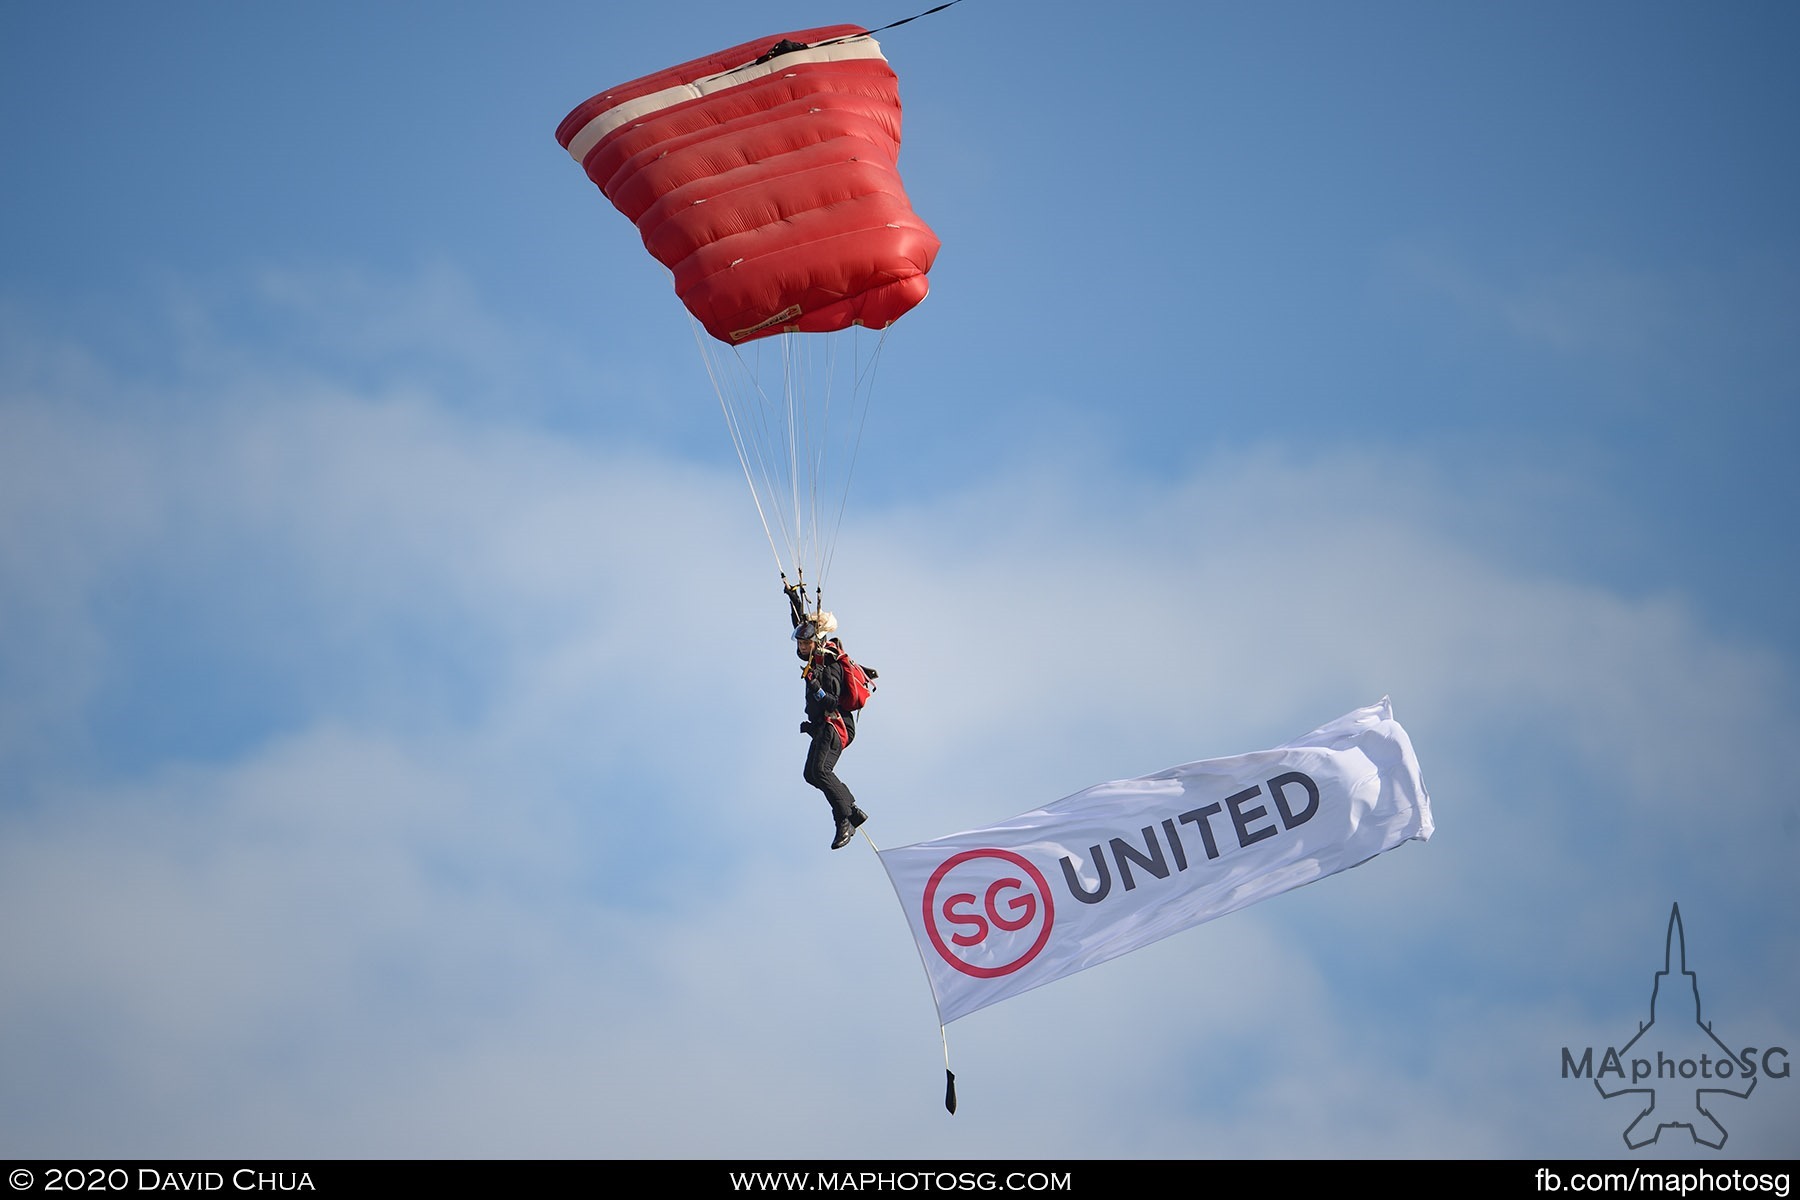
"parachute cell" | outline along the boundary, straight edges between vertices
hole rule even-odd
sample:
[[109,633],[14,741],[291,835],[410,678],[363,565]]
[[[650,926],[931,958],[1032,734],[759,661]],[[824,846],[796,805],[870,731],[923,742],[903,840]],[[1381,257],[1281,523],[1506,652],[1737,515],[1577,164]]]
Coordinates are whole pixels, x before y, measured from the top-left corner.
[[923,299],[939,239],[912,210],[897,169],[901,122],[897,80],[874,39],[859,27],[841,24],[759,39],[637,79],[590,98],[562,120],[556,138],[614,205],[636,225],[647,249],[673,273],[675,292],[712,338],[734,345],[785,332],[828,333],[856,325],[884,329]]

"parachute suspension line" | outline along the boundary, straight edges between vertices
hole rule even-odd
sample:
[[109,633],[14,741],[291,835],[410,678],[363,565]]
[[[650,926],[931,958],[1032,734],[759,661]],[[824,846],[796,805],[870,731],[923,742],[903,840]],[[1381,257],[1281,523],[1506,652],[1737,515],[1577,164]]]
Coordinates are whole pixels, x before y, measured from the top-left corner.
[[[889,331],[891,325],[880,330],[875,346],[865,362],[859,352],[856,356],[855,371],[851,400],[856,429],[830,534],[826,541],[827,548],[821,557],[821,581],[835,553],[838,533],[847,507],[848,497],[874,392],[874,378]],[[859,341],[863,331],[859,328],[857,335]]]
[[779,570],[783,568],[781,554],[776,545],[755,479],[752,474],[748,450],[756,451],[758,466],[767,482],[767,466],[763,463],[759,447],[754,444],[747,446],[745,434],[730,398],[733,390],[730,383],[723,374],[705,338],[703,328],[698,321],[693,321],[693,328],[702,359],[721,405],[729,434],[736,452],[767,540]]
[[854,344],[839,336],[821,336],[792,333],[779,335],[784,373],[784,439],[791,476],[787,511],[797,562],[815,567],[817,583],[822,584],[829,564],[831,523],[824,508],[828,485],[838,466],[833,460],[840,452],[841,437],[833,433],[833,413],[840,391],[840,356],[847,356],[853,368],[856,354],[844,348]]
[[[814,464],[813,452],[812,423],[809,417],[811,399],[806,388],[811,370],[806,362],[808,345],[795,334],[780,334],[783,369],[784,406],[787,438],[792,532],[797,565],[814,560],[816,553],[816,516],[810,522],[807,515],[813,512],[810,496],[815,469],[803,469],[802,464]],[[803,485],[808,494],[802,497]]]
[[793,414],[790,386],[792,371],[788,348],[790,337],[783,334],[779,340],[783,383],[779,398],[773,398],[764,386],[761,366],[764,354],[774,352],[760,341],[749,347],[756,364],[746,360],[744,347],[734,348],[740,368],[756,399],[756,430],[760,461],[765,459],[773,463],[773,473],[765,465],[764,486],[768,501],[777,514],[790,558],[797,571],[804,571],[805,551],[791,493],[798,469],[795,457]]
[[835,397],[840,338],[833,337],[807,343],[812,354],[823,354],[823,366],[808,362],[801,379],[822,384],[820,394],[801,397],[797,407],[801,413],[808,440],[805,447],[808,529],[811,535],[811,554],[818,567],[816,582],[821,586],[828,572],[831,545],[821,511],[821,485],[829,478],[827,458],[833,443],[831,432],[831,411]]
[[[755,362],[745,360],[745,347],[733,348],[742,371],[755,398],[757,444],[762,458],[772,465],[764,470],[765,495],[777,515],[791,562],[803,574],[807,559],[804,532],[793,494],[800,469],[795,447],[796,424],[792,395],[793,368],[790,353],[791,335],[783,335],[778,339],[779,355],[775,354],[776,346],[758,343],[748,348]],[[771,395],[763,380],[765,355],[778,358],[783,377],[779,394]]]
[[726,350],[695,320],[691,327],[766,539],[780,571],[788,575],[812,575],[820,587],[830,571],[858,465],[880,360],[889,331],[854,327],[832,337],[785,332]]

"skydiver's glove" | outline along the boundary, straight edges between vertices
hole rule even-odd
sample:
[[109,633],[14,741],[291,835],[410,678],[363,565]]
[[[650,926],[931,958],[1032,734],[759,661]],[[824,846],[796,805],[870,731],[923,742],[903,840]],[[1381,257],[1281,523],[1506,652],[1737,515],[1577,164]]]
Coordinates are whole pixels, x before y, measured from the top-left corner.
[[812,728],[810,721],[802,721],[799,727],[801,733],[804,734],[810,735]]

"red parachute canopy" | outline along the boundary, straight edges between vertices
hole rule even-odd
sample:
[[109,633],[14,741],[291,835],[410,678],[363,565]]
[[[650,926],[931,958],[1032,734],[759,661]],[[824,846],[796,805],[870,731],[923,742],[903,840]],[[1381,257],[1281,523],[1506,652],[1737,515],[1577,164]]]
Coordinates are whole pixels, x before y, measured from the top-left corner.
[[897,169],[901,119],[896,77],[873,38],[860,26],[838,25],[761,38],[615,87],[580,104],[558,127],[557,139],[615,206],[636,224],[648,250],[673,272],[676,293],[713,337],[732,345],[781,332],[827,333],[854,325],[884,328],[923,299],[939,240],[911,208]]

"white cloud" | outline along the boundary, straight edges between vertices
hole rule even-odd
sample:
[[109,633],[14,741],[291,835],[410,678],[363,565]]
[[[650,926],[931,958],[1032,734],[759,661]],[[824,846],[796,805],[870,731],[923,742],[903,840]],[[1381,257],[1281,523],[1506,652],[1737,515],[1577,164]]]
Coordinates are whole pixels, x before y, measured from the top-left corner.
[[[1559,1129],[1555,1054],[1594,1003],[1635,1021],[1648,964],[1618,937],[1662,921],[1671,887],[1734,915],[1792,911],[1791,824],[1776,747],[1793,718],[1788,664],[1716,637],[1680,596],[1634,598],[1518,566],[1458,536],[1433,479],[1383,449],[1282,448],[1200,465],[1169,485],[1133,479],[1124,464],[1036,456],[979,485],[852,517],[832,586],[852,647],[883,671],[883,687],[843,768],[885,846],[973,827],[1107,779],[1270,745],[1388,693],[1415,739],[1439,808],[1436,840],[973,1017],[948,1031],[964,1108],[941,1112],[941,1056],[926,985],[884,877],[863,847],[829,855],[824,805],[800,783],[799,704],[780,596],[733,469],[592,444],[440,401],[430,388],[247,380],[236,350],[148,406],[112,403],[123,386],[91,367],[0,396],[8,470],[0,481],[2,769],[21,785],[0,811],[1,1129],[27,1155],[1095,1156],[1607,1153]],[[153,705],[204,706],[205,697],[156,692],[147,638],[222,652],[208,666],[283,701],[202,748],[108,752]],[[1793,930],[1766,921],[1713,952],[1793,961]],[[1457,513],[1510,503],[1505,469],[1490,467],[1485,492],[1460,489]],[[1746,1127],[1745,1153],[1778,1152],[1775,1122]],[[135,596],[159,597],[161,627],[132,619]],[[1791,1116],[1796,1098],[1772,1086],[1755,1102]]]
[[1673,284],[1664,275],[1597,260],[1574,265],[1563,264],[1535,272],[1516,263],[1508,264],[1515,277],[1501,280],[1442,248],[1415,241],[1388,251],[1389,269],[1397,280],[1426,294],[1447,301],[1471,317],[1502,329],[1519,340],[1564,352],[1641,356],[1684,328],[1682,300]]

